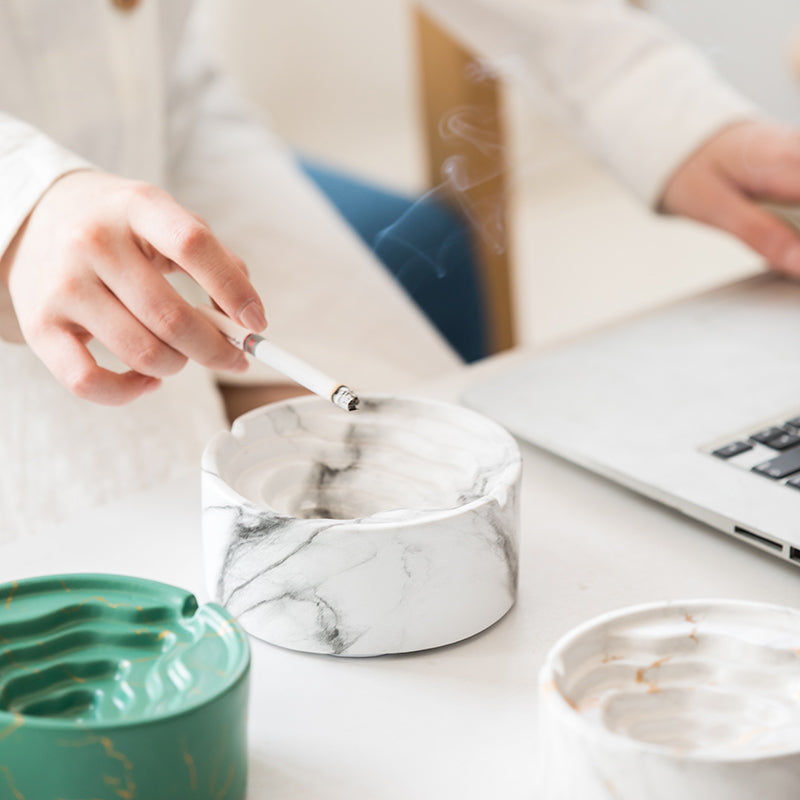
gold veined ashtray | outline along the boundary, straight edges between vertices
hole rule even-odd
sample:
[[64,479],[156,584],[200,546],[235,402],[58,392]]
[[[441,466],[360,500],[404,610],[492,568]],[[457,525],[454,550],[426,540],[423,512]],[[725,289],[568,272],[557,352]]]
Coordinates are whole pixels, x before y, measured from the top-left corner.
[[660,800],[752,799],[793,800],[798,796],[800,761],[800,609],[728,599],[700,599],[636,606],[604,615],[571,630],[551,648],[540,675],[541,764],[542,784],[539,796],[547,800],[578,797],[582,800],[605,800],[609,798]]
[[225,610],[214,604],[199,606],[193,594],[165,584],[130,577],[88,574],[41,577],[0,585],[0,797],[52,800],[59,798],[120,798],[124,800],[159,800],[169,798],[221,798],[243,800],[246,786],[246,714],[250,658],[246,635]]

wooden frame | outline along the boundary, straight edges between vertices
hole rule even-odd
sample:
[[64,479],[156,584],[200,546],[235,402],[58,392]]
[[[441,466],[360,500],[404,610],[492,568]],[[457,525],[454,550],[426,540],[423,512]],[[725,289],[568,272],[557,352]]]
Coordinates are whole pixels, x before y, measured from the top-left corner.
[[[512,296],[511,262],[509,257],[506,164],[502,118],[502,101],[499,80],[487,71],[485,64],[418,7],[414,12],[425,150],[428,158],[428,179],[430,187],[439,187],[452,207],[466,215],[471,223],[488,317],[489,349],[494,352],[510,348],[515,342]],[[453,175],[454,166],[462,175]]]

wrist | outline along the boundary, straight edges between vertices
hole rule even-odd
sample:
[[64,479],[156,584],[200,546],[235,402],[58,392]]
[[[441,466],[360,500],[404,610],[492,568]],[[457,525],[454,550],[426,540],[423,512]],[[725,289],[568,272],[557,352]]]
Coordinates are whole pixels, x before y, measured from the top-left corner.
[[11,269],[21,240],[27,225],[27,217],[4,252],[0,257],[0,340],[11,343],[20,344],[25,341],[18,322],[9,289],[9,281]]
[[19,228],[3,254],[0,257],[0,286],[7,291],[9,283],[10,272],[21,240],[24,235],[30,216],[28,216]]

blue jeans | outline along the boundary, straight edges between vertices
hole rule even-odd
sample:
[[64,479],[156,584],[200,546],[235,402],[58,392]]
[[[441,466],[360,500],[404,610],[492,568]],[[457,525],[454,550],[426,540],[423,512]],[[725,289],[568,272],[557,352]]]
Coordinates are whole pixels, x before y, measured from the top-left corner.
[[319,164],[303,160],[300,165],[346,220],[466,362],[474,361],[488,354],[486,316],[468,227],[455,213],[429,196],[415,199],[381,189]]

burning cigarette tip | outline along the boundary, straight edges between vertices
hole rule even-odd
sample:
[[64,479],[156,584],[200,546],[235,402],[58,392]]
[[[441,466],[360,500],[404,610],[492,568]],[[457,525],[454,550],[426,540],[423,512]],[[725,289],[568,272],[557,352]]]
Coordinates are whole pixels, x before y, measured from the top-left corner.
[[350,411],[356,410],[359,404],[359,398],[347,386],[341,385],[335,390],[331,396],[331,401],[336,405],[345,410]]

